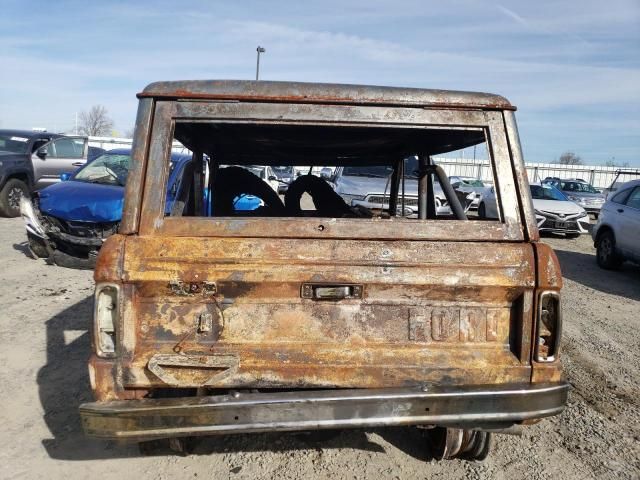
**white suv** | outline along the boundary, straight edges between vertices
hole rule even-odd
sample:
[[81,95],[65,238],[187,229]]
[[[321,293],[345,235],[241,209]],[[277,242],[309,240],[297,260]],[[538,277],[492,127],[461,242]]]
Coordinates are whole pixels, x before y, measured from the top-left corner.
[[592,236],[597,252],[597,261],[599,266],[606,269],[613,269],[619,267],[624,260],[631,260],[640,263],[640,180],[634,180],[623,184],[616,193],[609,197],[603,206],[597,223],[593,229]]

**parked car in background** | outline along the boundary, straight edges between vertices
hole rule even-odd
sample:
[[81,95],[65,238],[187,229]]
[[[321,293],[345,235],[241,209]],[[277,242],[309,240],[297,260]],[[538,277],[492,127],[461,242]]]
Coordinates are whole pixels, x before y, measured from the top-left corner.
[[[75,268],[93,268],[98,250],[106,239],[117,231],[121,220],[124,198],[124,191],[130,167],[130,149],[116,149],[106,152],[69,176],[67,180],[50,186],[34,194],[32,201],[25,197],[21,200],[21,210],[26,226],[28,243],[33,256],[45,258],[58,265]],[[182,193],[189,187],[182,182],[183,173],[192,160],[191,155],[173,153],[171,157],[170,172],[167,190],[166,214],[170,215],[176,202],[180,202]],[[254,197],[244,196],[236,201],[236,208],[250,210],[260,206],[261,200]]]
[[272,169],[274,173],[279,180],[278,193],[282,193],[286,192],[290,183],[296,178],[296,174],[295,170],[293,166],[273,166]]
[[20,213],[20,197],[29,196],[32,191],[40,189],[59,181],[61,172],[70,172],[85,164],[88,159],[105,150],[89,147],[87,137],[79,136],[67,136],[45,132],[22,130],[10,130],[2,129],[0,133],[0,215],[11,217],[17,217]]
[[278,194],[281,183],[278,178],[271,166],[257,165],[243,165],[242,168],[249,171],[265,182]]
[[585,209],[588,213],[592,214],[597,218],[604,203],[606,196],[587,182],[581,179],[567,179],[547,178],[542,183],[552,185],[565,194],[568,199],[576,203]]
[[[569,200],[564,194],[548,183],[530,183],[530,191],[535,211],[536,221],[540,232],[564,233],[569,238],[575,238],[584,233],[588,233],[590,222],[588,214],[584,208]],[[495,190],[492,186],[481,198],[478,213],[479,217],[483,219],[494,219],[499,218],[495,196]]]
[[459,193],[458,195],[466,210],[477,210],[481,198],[486,189],[491,186],[489,182],[485,183],[484,181],[472,177],[462,176],[450,176],[449,180],[455,191]]
[[622,185],[614,194],[609,197],[601,210],[601,214],[592,232],[598,266],[607,269],[614,269],[618,267],[626,260],[630,260],[640,263],[640,180],[633,180]]
[[[334,174],[330,179],[334,186],[336,191],[349,206],[360,206],[365,208],[384,209],[389,209],[390,187],[390,179],[393,169],[387,166],[374,165],[366,167],[360,166],[356,168],[351,166],[337,167]],[[417,175],[418,161],[415,157],[407,157],[405,161],[404,171],[405,175],[405,187],[404,210],[401,215],[410,217],[416,215],[418,210],[418,179]],[[434,181],[434,198],[436,213],[440,215],[448,215],[452,213],[445,195],[438,181]],[[402,209],[400,201],[398,208]]]

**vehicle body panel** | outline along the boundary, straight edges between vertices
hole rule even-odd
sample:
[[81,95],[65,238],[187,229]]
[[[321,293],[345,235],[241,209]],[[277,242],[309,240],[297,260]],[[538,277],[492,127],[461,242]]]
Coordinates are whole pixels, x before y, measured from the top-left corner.
[[96,222],[111,222],[120,221],[122,213],[124,198],[124,192],[123,187],[112,185],[98,185],[70,180],[52,185],[42,190],[39,195],[39,209],[44,214],[71,221]]
[[[76,136],[65,136],[59,137],[42,146],[31,155],[31,162],[33,166],[34,174],[36,181],[35,188],[40,189],[52,184],[60,181],[60,173],[71,172],[86,164],[88,152],[88,138]],[[40,155],[41,151],[46,151],[47,155]]]
[[598,215],[605,201],[605,195],[591,190],[596,190],[589,183],[578,179],[555,179],[547,181],[546,179],[543,183],[547,183],[552,185],[565,194],[569,200],[576,203],[582,207],[588,212]]
[[[492,391],[498,397],[540,385],[561,393],[546,412],[558,412],[566,401],[566,386],[557,357],[544,364],[535,357],[539,298],[543,291],[557,292],[563,284],[558,262],[551,248],[537,242],[539,236],[527,182],[511,105],[500,96],[454,92],[279,82],[210,81],[151,84],[141,95],[121,229],[103,245],[95,270],[96,286],[117,291],[114,356],[105,358],[96,350],[89,363],[96,402],[80,407],[86,431],[93,435],[141,438],[188,435],[203,432],[318,428],[350,425],[330,408],[300,408],[290,403],[294,392],[308,404],[326,400],[349,403],[344,418],[363,413],[358,425],[474,422],[450,407],[474,392]],[[317,125],[344,128],[422,128],[426,125],[483,131],[495,157],[496,221],[391,218],[201,217],[166,216],[165,201],[170,171],[168,163],[174,131],[188,119],[196,124]],[[448,421],[435,415],[398,415],[399,420],[384,422],[372,411],[398,404],[397,397],[413,398],[407,410],[431,408],[413,396],[417,387],[424,392],[433,387],[435,393],[448,388],[453,399],[444,410]],[[511,423],[544,416],[522,396],[515,416],[503,415]],[[149,406],[156,409],[156,433],[139,430],[139,413]],[[179,392],[183,397],[157,403],[139,399],[165,389]],[[206,395],[194,403],[187,399],[189,391],[219,391],[230,391],[221,398]],[[219,402],[230,404],[220,415],[206,413],[193,425],[197,408],[215,409]],[[296,420],[288,423],[266,404],[281,404]],[[321,291],[349,291],[349,296],[327,298],[315,295]],[[238,389],[258,390],[249,403],[231,400],[245,397]],[[357,402],[370,393],[371,408],[358,409]],[[499,421],[500,412],[485,412],[489,422]],[[239,428],[227,427],[234,414]],[[282,157],[296,166],[295,155]],[[232,152],[242,165],[243,152]],[[197,137],[189,148],[199,148]],[[174,422],[188,426],[181,431]]]
[[636,180],[625,183],[608,198],[602,209],[602,213],[592,231],[592,237],[597,248],[600,235],[606,230],[613,231],[617,253],[621,258],[640,262],[640,206],[637,199],[640,194],[640,180]]

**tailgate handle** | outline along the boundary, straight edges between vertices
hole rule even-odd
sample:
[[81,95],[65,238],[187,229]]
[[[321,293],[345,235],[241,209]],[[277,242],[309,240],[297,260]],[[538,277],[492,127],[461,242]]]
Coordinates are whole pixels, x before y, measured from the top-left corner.
[[353,299],[357,299],[362,298],[363,286],[354,284],[317,284],[305,283],[302,285],[301,294],[302,298],[306,298],[316,300],[330,300]]

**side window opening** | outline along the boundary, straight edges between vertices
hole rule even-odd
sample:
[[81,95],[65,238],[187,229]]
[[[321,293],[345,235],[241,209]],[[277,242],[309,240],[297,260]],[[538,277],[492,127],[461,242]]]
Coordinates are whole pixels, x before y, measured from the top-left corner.
[[63,137],[54,140],[47,145],[47,155],[51,158],[82,158],[84,151],[84,140],[80,139]]
[[173,163],[170,170],[165,216],[248,217],[318,217],[362,219],[385,218],[444,220],[478,219],[477,210],[480,199],[491,191],[486,200],[497,202],[492,179],[487,181],[463,176],[452,185],[445,171],[439,164],[444,158],[464,158],[464,150],[490,160],[486,129],[482,128],[441,128],[335,127],[304,125],[289,125],[176,122],[174,137],[193,153],[192,159],[200,168],[190,167],[181,169],[180,175],[174,175]]
[[640,187],[636,187],[631,193],[628,198],[625,204],[629,207],[640,210]]
[[631,193],[631,189],[627,189],[625,190],[617,193],[612,197],[611,201],[620,204],[625,204],[626,201],[630,193]]

